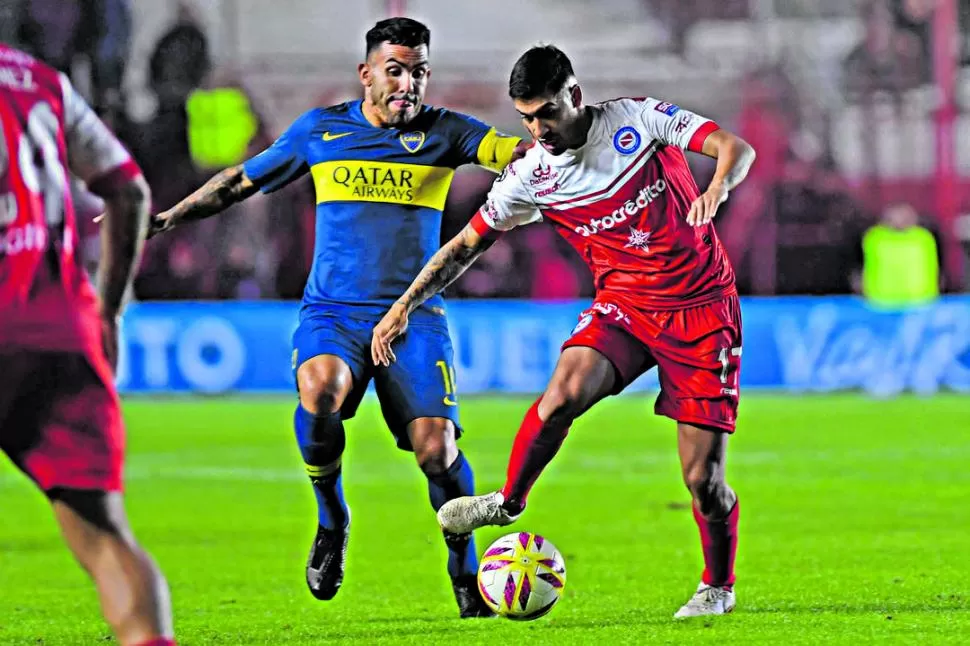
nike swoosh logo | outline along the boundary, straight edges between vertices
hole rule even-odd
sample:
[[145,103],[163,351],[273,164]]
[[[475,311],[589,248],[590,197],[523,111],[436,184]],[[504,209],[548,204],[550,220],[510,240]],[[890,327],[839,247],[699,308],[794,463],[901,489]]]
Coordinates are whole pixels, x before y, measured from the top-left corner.
[[447,406],[457,406],[457,402],[452,399],[451,397],[446,395],[443,399],[443,403]]
[[322,138],[325,141],[330,141],[353,134],[350,132],[340,133],[336,134],[332,134],[328,131],[323,133]]

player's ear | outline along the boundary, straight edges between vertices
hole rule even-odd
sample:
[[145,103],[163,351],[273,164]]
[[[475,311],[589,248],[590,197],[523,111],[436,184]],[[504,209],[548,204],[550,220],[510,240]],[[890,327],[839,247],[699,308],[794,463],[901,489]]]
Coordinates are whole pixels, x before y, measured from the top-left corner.
[[365,87],[369,87],[372,83],[372,73],[370,67],[368,63],[360,63],[358,66],[358,74],[361,84]]
[[570,89],[570,95],[574,108],[580,108],[582,105],[582,91],[579,85],[575,83]]

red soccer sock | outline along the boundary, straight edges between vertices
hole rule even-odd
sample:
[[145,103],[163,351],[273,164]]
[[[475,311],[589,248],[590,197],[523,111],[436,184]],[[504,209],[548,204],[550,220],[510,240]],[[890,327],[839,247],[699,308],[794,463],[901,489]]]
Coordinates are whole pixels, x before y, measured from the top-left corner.
[[141,643],[135,646],[177,646],[174,639],[162,638],[155,638]]
[[539,475],[556,454],[568,433],[569,427],[560,428],[541,421],[538,412],[540,397],[526,413],[515,438],[507,470],[507,477],[502,493],[506,501],[510,501],[513,507],[524,508],[528,494]]
[[714,521],[709,521],[702,516],[696,504],[692,506],[694,517],[700,530],[701,540],[705,564],[702,579],[704,584],[718,587],[734,585],[735,579],[734,567],[738,538],[739,503],[736,499],[735,505],[726,518]]

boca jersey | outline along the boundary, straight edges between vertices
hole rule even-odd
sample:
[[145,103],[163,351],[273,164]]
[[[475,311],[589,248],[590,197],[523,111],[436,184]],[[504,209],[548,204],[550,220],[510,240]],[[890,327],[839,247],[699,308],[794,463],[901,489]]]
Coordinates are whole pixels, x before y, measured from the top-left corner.
[[736,292],[734,273],[712,223],[698,228],[687,224],[686,215],[699,193],[682,150],[700,151],[706,137],[718,128],[717,123],[667,102],[650,99],[617,99],[588,107],[593,120],[584,146],[555,156],[536,144],[501,174],[471,224],[485,236],[492,230],[502,231],[545,219],[577,250],[592,271],[598,295],[606,292],[644,309],[669,310],[707,303]]
[[[247,176],[267,194],[306,174],[312,175],[317,203],[314,258],[303,301],[303,312],[311,308],[353,306],[355,314],[380,316],[399,297],[439,247],[442,211],[456,167],[473,162],[499,172],[508,162],[519,139],[505,136],[472,117],[437,107],[423,106],[413,121],[402,128],[379,128],[366,121],[360,100],[305,112],[266,150],[243,164]],[[425,303],[417,314],[442,311],[443,302],[439,295]]]

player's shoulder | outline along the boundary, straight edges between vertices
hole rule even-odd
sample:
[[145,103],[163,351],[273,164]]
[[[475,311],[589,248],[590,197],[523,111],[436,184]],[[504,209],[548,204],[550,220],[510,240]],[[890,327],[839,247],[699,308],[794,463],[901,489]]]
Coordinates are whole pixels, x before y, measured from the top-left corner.
[[680,111],[681,107],[677,104],[650,96],[641,97],[623,97],[607,100],[596,105],[608,115],[620,115],[628,117],[637,116],[658,116],[670,118]]
[[490,127],[478,118],[461,112],[438,106],[430,105],[424,105],[421,112],[416,120],[428,130],[435,128],[447,133],[461,134],[469,130],[476,130],[487,131]]
[[534,142],[531,146],[527,148],[523,156],[509,163],[500,173],[495,183],[507,187],[517,187],[528,183],[528,178],[543,172],[548,172],[549,164],[545,157],[545,150]]

